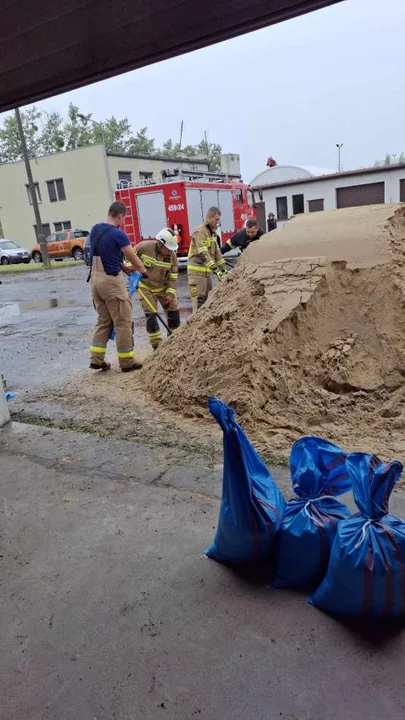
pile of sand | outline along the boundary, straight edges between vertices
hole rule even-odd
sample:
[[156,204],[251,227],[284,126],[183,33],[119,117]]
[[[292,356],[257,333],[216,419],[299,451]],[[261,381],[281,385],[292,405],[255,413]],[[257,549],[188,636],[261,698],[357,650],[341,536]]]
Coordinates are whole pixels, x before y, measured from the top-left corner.
[[262,237],[260,241],[250,245],[249,249],[240,259],[241,264],[253,263],[260,264],[269,260],[276,260],[288,257],[315,256],[321,255],[330,260],[346,260],[349,267],[365,267],[390,262],[392,255],[392,231],[396,213],[401,214],[402,205],[392,204],[348,208],[346,209],[298,215],[278,229]]
[[[405,457],[405,382],[405,295],[404,288],[405,206],[379,206],[371,208],[357,208],[295,219],[279,233],[271,233],[246,252],[237,267],[210,296],[205,306],[160,347],[146,363],[142,372],[143,385],[157,401],[169,408],[191,417],[205,416],[207,395],[216,395],[234,407],[242,423],[259,446],[266,446],[278,451],[288,449],[295,438],[308,433],[326,436],[350,449],[370,450],[389,457],[395,454]],[[274,246],[278,257],[283,236],[288,238],[287,248],[294,247],[296,258],[273,257]],[[316,243],[315,227],[323,229]],[[308,236],[312,254],[308,257]]]

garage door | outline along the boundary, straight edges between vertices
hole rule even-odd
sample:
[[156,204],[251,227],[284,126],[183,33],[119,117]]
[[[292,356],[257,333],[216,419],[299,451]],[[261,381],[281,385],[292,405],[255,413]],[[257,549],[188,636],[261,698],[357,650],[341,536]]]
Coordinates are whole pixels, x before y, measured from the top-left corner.
[[371,183],[351,186],[336,189],[336,194],[337,208],[341,208],[384,203],[385,197],[385,185],[383,181],[379,183]]

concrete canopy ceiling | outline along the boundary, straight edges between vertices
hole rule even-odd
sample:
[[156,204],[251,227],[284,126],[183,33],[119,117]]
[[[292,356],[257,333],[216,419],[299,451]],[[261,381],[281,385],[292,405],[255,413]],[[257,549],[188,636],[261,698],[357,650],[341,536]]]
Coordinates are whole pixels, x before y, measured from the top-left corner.
[[190,51],[336,3],[341,0],[141,0],[29,0],[3,0],[0,27],[0,112],[26,104]]

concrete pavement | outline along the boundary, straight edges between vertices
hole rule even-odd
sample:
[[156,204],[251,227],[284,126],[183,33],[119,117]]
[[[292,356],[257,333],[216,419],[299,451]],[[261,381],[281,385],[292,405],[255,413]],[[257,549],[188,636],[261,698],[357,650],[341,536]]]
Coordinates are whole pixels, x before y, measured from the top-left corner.
[[[217,517],[221,468],[209,469],[204,458],[176,450],[152,450],[148,446],[58,430],[14,424],[1,430],[0,572],[1,590],[0,720],[175,720],[364,720],[399,719],[405,716],[405,637],[400,626],[348,624],[328,617],[307,604],[302,594],[271,590],[249,583],[221,565],[200,557],[213,535]],[[395,493],[391,510],[404,514],[403,494]],[[284,489],[289,485],[286,470],[280,469],[276,478]]]

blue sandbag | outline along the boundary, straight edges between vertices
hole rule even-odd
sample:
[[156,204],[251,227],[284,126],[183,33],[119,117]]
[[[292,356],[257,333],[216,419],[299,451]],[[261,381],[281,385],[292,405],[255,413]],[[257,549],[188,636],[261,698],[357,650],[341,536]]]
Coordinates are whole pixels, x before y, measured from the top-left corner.
[[205,553],[208,557],[236,567],[268,560],[275,535],[281,523],[285,507],[285,501],[268,470],[236,421],[234,411],[216,398],[209,398],[208,403],[210,411],[223,430],[224,461],[222,499],[215,538],[211,546]]
[[274,587],[304,587],[319,584],[327,570],[330,552],[335,535],[337,523],[341,520],[350,516],[349,508],[334,498],[351,489],[351,482],[345,462],[347,455],[342,449],[327,441],[316,437],[304,437],[293,445],[290,457],[290,467],[293,489],[298,498],[290,500],[287,504],[282,524],[276,538],[274,572],[271,584]]
[[402,464],[397,461],[387,464],[383,463],[374,455],[358,453],[348,455],[346,464],[352,479],[354,498],[360,512],[339,524],[331,553],[327,574],[318,588],[309,599],[309,603],[326,612],[368,618],[405,617],[405,521],[387,513],[389,497],[403,470]]

